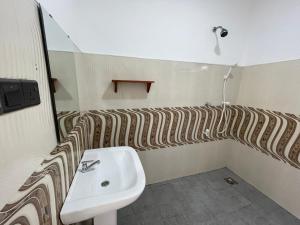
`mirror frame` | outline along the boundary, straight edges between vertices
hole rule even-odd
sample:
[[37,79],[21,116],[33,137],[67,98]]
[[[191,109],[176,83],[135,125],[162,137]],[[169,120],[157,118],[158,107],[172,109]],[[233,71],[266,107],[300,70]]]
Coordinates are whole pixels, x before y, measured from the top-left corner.
[[57,142],[60,143],[59,124],[58,124],[56,107],[54,95],[55,89],[52,76],[51,73],[49,57],[47,47],[46,35],[45,30],[44,21],[41,4],[39,2],[38,5],[38,14],[40,25],[41,33],[43,48],[44,55],[46,67],[48,82],[50,91],[51,107],[52,105],[53,118],[55,127]]

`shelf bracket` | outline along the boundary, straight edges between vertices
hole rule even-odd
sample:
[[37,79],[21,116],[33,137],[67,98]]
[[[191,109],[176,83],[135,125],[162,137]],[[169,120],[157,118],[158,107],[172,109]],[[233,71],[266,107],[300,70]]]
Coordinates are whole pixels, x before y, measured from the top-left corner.
[[118,89],[118,83],[144,83],[146,85],[146,89],[147,93],[149,93],[152,83],[154,83],[154,81],[144,80],[112,80],[112,83],[114,83],[114,92],[117,93]]
[[146,87],[147,93],[149,93],[151,86],[152,83],[146,83]]

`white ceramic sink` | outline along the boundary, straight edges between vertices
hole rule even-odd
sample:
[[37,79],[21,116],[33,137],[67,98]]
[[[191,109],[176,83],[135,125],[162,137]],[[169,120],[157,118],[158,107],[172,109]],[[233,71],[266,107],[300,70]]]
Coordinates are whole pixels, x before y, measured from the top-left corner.
[[[94,165],[93,170],[83,173],[79,170],[83,169],[81,163],[75,175],[66,199],[62,208],[60,215],[61,219],[64,224],[70,224],[75,223],[89,219],[94,218],[94,224],[96,225],[101,223],[107,225],[116,224],[116,210],[132,203],[140,196],[144,189],[145,185],[145,176],[144,171],[136,151],[130,147],[114,147],[110,148],[106,148],[89,150],[85,151],[81,161],[100,160],[100,164]],[[109,181],[108,186],[103,186],[104,182]]]

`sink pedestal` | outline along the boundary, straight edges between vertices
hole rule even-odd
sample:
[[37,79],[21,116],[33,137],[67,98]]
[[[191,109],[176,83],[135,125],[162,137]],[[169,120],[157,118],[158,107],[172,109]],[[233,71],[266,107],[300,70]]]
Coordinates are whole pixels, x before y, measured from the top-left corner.
[[99,215],[94,218],[94,225],[117,225],[117,210],[113,210],[113,211],[103,214]]

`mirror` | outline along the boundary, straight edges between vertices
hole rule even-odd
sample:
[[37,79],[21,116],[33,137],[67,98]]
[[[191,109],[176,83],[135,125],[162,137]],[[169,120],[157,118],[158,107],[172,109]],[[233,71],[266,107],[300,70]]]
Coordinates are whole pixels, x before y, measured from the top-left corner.
[[43,7],[39,6],[39,11],[42,29],[45,53],[45,57],[47,66],[50,89],[51,89],[53,113],[54,113],[56,129],[58,141],[62,140],[64,132],[60,130],[59,122],[60,124],[60,118],[67,114],[77,112],[79,113],[79,102],[76,72],[76,54],[80,53],[80,50],[71,39],[57,23],[53,18]]

